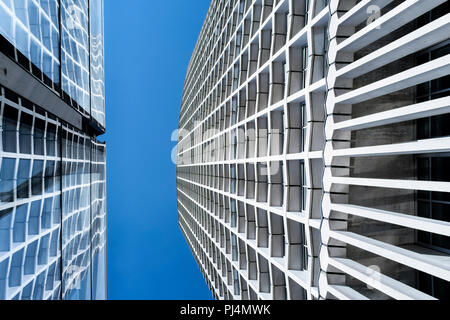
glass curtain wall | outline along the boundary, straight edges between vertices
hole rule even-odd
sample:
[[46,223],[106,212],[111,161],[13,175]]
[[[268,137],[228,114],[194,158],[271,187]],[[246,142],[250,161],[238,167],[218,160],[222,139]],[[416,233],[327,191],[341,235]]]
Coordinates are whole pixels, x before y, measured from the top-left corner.
[[103,0],[0,0],[0,50],[18,63],[50,88],[70,105],[82,113],[96,121],[101,127],[105,127],[104,55]]
[[106,299],[106,169],[105,160],[106,146],[67,126],[44,110],[34,105],[5,88],[0,88],[0,148],[1,152],[0,161],[0,299],[66,299],[71,300]]

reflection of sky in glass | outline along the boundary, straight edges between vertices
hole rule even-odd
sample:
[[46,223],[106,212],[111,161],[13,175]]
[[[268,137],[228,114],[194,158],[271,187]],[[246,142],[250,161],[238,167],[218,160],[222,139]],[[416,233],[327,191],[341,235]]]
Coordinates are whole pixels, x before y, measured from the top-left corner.
[[90,110],[89,85],[89,40],[88,31],[89,27],[88,22],[88,0],[61,0],[62,32],[61,54],[62,68],[62,90],[66,93],[81,106],[82,109],[88,114]]
[[106,265],[107,267],[106,250],[107,237],[106,230],[106,155],[106,150],[104,145],[93,142],[93,147],[92,152],[93,156],[91,160],[92,165],[91,180],[91,192],[92,196],[91,203],[92,224],[91,235],[92,261],[92,289],[93,299],[98,300],[103,300],[107,298],[107,278]]
[[3,146],[0,161],[0,204],[3,209],[0,214],[0,299],[58,299],[60,290],[60,251],[59,247],[60,237],[60,192],[59,175],[60,161],[57,140],[57,127],[61,125],[57,120],[49,119],[45,112],[37,113],[33,107],[30,109],[6,100],[3,93],[0,97],[0,102],[5,104],[3,109],[0,134],[0,139]]
[[[18,104],[5,98],[4,89],[0,88],[0,104],[4,107],[0,108],[0,209],[0,300],[7,299],[62,299],[106,299],[106,202],[105,145],[94,141],[85,135],[64,126],[52,116],[36,107]],[[60,272],[62,266],[62,278]]]
[[[54,89],[60,93],[60,81],[63,92],[63,98],[81,111],[92,116],[101,126],[105,127],[105,95],[104,70],[103,0],[0,0],[0,34],[14,46],[48,78],[41,79],[52,88],[49,78],[55,84]],[[35,68],[28,67],[28,61],[23,63],[22,58],[11,56],[35,74]],[[59,19],[59,7],[61,3],[61,26]],[[61,31],[61,47],[60,44],[60,29]],[[37,77],[41,77],[39,71]]]
[[62,206],[63,210],[62,239],[63,289],[63,299],[90,299],[90,282],[83,281],[90,272],[90,259],[91,251],[89,238],[90,233],[90,140],[83,135],[65,128],[64,127],[62,139],[62,170],[63,174],[62,185]]
[[42,1],[30,0],[0,0],[0,34],[13,44],[27,58],[55,83],[59,83],[59,65],[60,61],[59,54],[59,0],[46,0]]
[[104,76],[104,55],[103,18],[103,0],[90,0],[90,26],[91,38],[90,37],[91,58],[91,116],[102,125],[105,126],[105,99]]

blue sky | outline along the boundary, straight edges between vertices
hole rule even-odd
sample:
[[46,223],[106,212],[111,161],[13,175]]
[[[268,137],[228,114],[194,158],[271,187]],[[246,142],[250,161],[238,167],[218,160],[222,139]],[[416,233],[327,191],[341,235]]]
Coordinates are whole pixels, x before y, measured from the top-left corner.
[[127,1],[105,0],[105,7],[107,125],[108,163],[108,270],[110,299],[212,299],[211,295],[199,269],[178,227],[177,218],[175,166],[171,161],[171,151],[175,144],[171,139],[172,132],[177,128],[180,104],[186,69],[210,2],[206,0],[187,1],[183,0],[167,1],[132,0]]

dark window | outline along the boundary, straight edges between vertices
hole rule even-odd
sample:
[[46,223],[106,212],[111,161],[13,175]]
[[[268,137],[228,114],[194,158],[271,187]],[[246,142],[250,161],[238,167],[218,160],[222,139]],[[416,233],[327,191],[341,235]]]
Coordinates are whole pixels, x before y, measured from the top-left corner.
[[28,160],[21,159],[19,163],[19,167],[17,181],[17,198],[20,199],[24,199],[29,198],[30,173],[30,166],[31,162],[32,161]]
[[47,128],[46,147],[46,151],[48,156],[56,156],[56,142],[57,144],[56,137],[56,125],[48,123]]
[[45,121],[37,118],[35,120],[34,134],[33,138],[34,142],[34,154],[37,155],[44,155],[45,128]]
[[4,108],[3,119],[3,135],[2,133],[3,141],[3,150],[6,152],[17,153],[17,127],[18,113],[17,109],[11,107],[6,104]]
[[33,117],[30,115],[26,113],[22,112],[21,115],[19,131],[19,139],[20,153],[25,154],[31,154],[31,147],[32,129]]
[[45,174],[45,191],[46,193],[50,193],[54,192],[55,166],[55,161],[47,161],[46,165]]
[[0,179],[0,202],[14,202],[14,179],[16,159],[4,158],[1,160]]
[[42,195],[43,191],[43,179],[44,161],[40,160],[34,160],[32,176],[32,195]]

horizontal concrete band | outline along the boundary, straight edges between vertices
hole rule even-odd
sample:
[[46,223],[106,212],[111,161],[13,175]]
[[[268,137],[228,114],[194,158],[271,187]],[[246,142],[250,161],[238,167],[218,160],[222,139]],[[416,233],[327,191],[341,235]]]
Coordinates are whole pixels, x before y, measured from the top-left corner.
[[31,74],[2,53],[0,51],[0,84],[22,96],[40,107],[44,109],[76,128],[80,130],[82,129],[82,115],[66,103],[59,97]]

